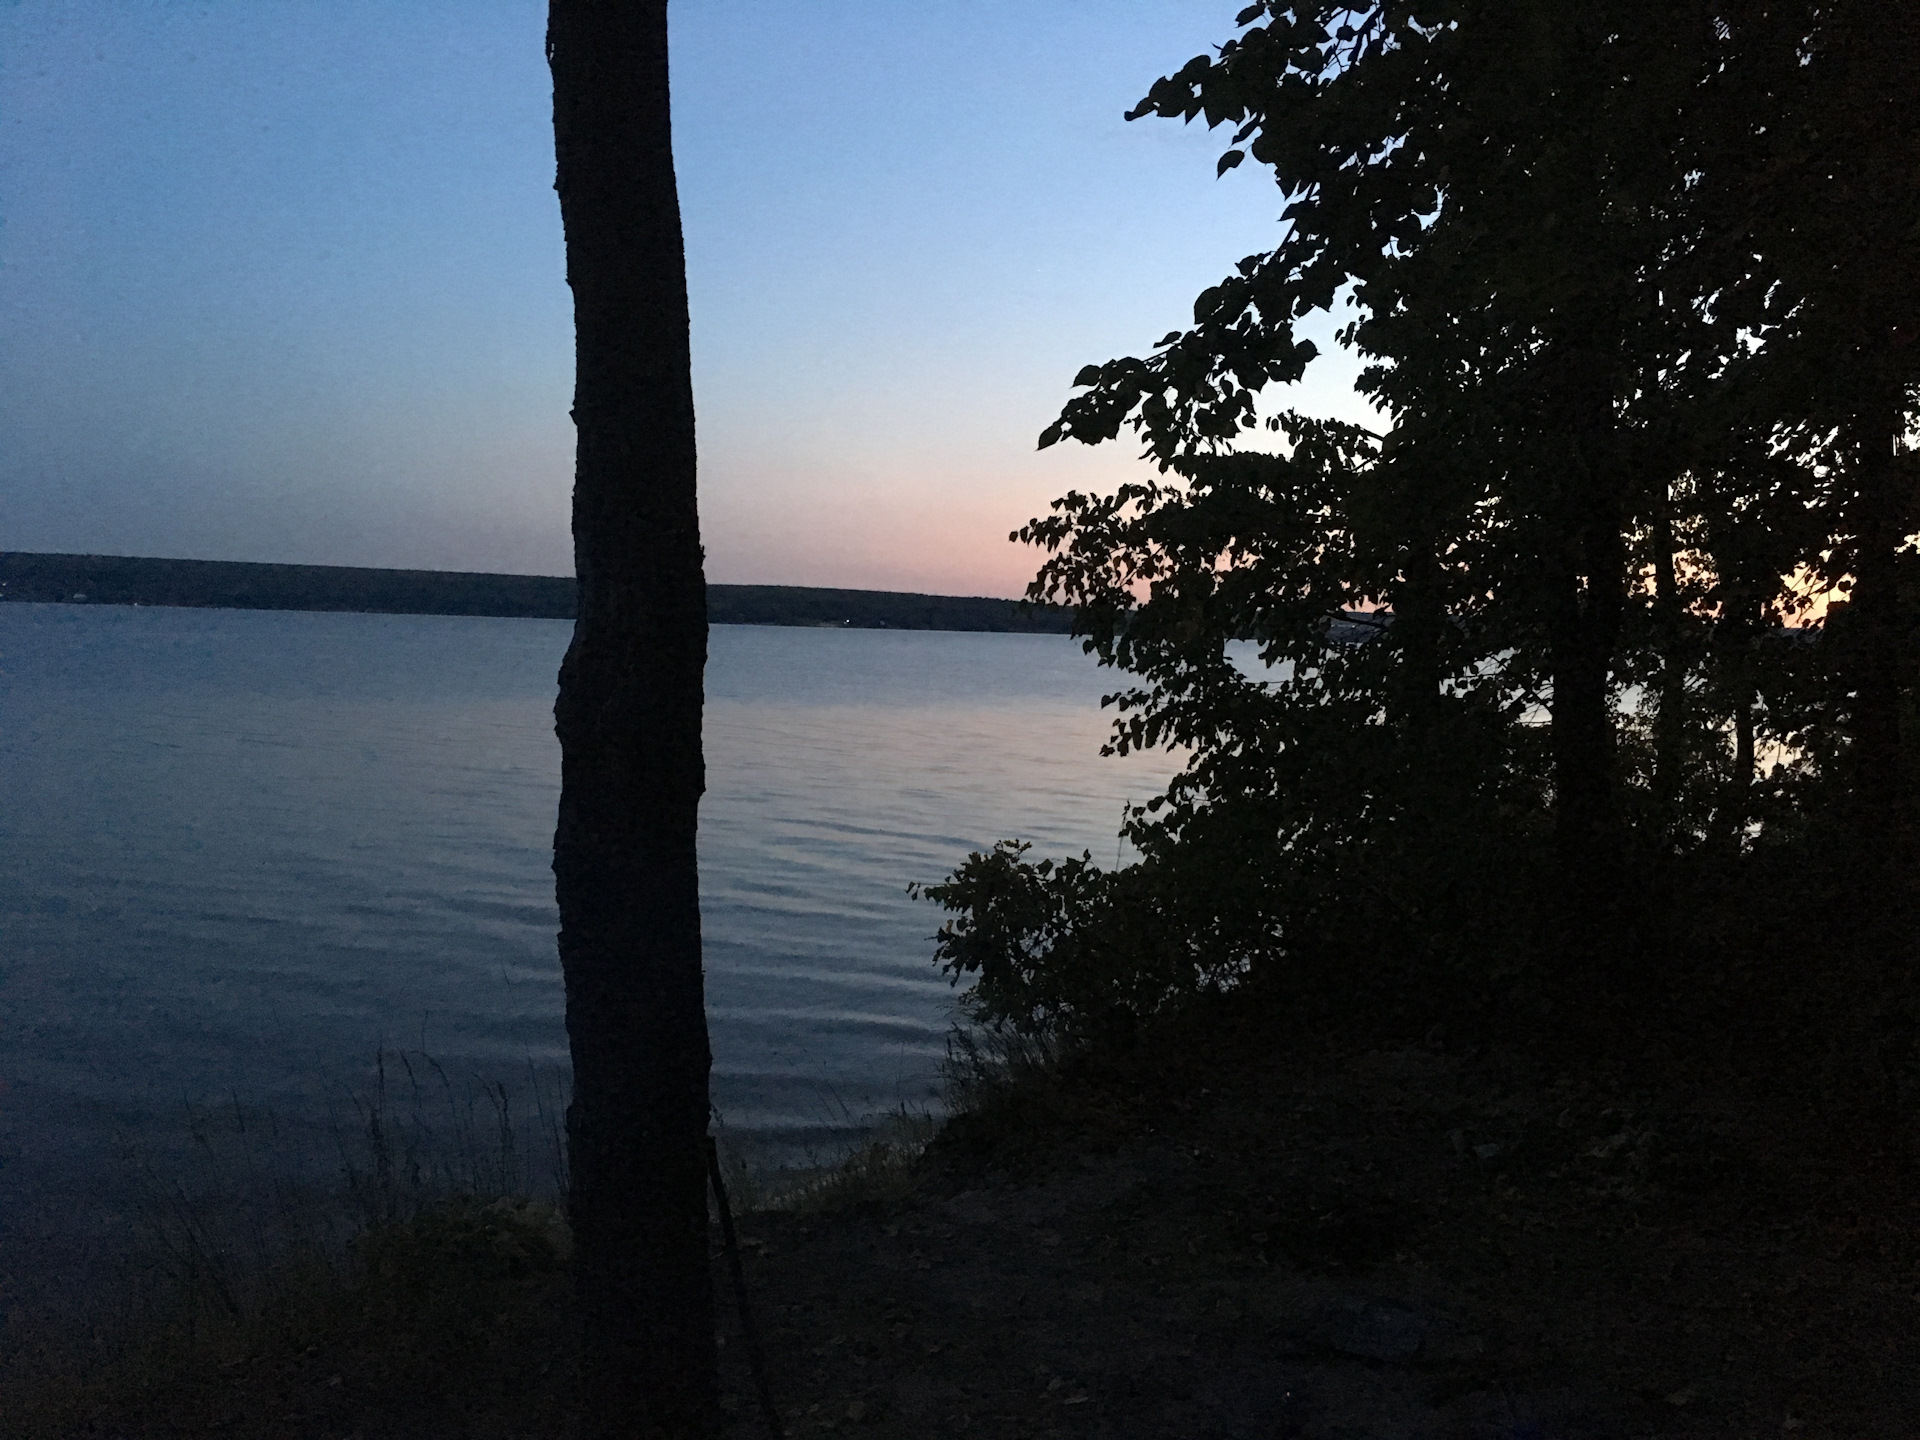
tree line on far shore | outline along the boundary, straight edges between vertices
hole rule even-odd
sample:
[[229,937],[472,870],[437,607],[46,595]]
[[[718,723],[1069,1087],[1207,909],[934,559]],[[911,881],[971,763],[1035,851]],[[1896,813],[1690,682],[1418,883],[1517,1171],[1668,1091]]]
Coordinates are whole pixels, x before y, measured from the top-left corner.
[[[1658,1030],[1731,1056],[1843,1055],[1874,1104],[1910,1089],[1915,1023],[1907,925],[1915,854],[1916,392],[1920,377],[1920,9],[1878,0],[1553,4],[1450,0],[1269,4],[1243,9],[1234,38],[1157,82],[1134,112],[1227,128],[1221,171],[1249,162],[1271,170],[1285,208],[1278,246],[1240,261],[1151,352],[1088,366],[1042,444],[1138,437],[1150,466],[1111,494],[1070,493],[1016,534],[1047,552],[1030,597],[1075,606],[1089,651],[1124,673],[1112,748],[1183,747],[1185,771],[1125,822],[1137,864],[1038,861],[1012,841],[972,858],[928,895],[951,910],[938,951],[985,1019],[1030,1030],[1125,1029],[1195,993],[1247,985],[1399,1019],[1538,1033],[1614,1050]],[[1372,429],[1293,413],[1273,403],[1315,355],[1299,324],[1326,311],[1365,364],[1357,386],[1382,418]]]
[[[0,551],[0,600],[37,602],[573,619],[578,605],[575,577]],[[996,598],[776,585],[706,584],[707,623],[1014,633],[1066,633],[1072,616],[1064,609]]]

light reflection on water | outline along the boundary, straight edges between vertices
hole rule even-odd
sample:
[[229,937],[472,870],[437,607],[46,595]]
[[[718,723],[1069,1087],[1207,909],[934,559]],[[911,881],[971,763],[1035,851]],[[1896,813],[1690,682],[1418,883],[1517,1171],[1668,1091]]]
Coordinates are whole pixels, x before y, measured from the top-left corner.
[[[558,767],[549,707],[567,625],[552,621],[11,605],[0,606],[0,1246],[111,1213],[119,1201],[112,1135],[135,1133],[152,1152],[185,1147],[181,1106],[233,1093],[317,1128],[383,1045],[417,1047],[475,1074],[512,1078],[565,1067],[549,859]],[[907,882],[939,880],[970,850],[1017,833],[1042,853],[1109,852],[1123,800],[1155,793],[1172,767],[1164,757],[1100,760],[1100,694],[1117,686],[1064,637],[715,627],[708,676],[709,793],[702,814],[702,890],[717,1105],[731,1129],[785,1159],[882,1110],[930,1101],[953,994],[929,963],[938,913],[905,897]]]

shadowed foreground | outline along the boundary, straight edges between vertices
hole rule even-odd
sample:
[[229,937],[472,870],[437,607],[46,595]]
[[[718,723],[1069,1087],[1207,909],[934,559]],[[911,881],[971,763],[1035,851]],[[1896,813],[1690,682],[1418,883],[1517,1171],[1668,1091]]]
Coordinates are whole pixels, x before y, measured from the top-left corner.
[[[1871,1436],[1903,1434],[1920,1401],[1913,1337],[1916,1214],[1899,1171],[1865,1139],[1827,1124],[1823,1105],[1716,1074],[1668,1075],[1656,1090],[1599,1069],[1557,1079],[1533,1061],[1426,1045],[1379,1049],[1219,1018],[1146,1048],[1039,1072],[985,1093],[912,1164],[872,1156],[847,1177],[741,1221],[747,1268],[779,1403],[791,1433],[1299,1437]],[[568,1435],[571,1388],[563,1231],[542,1208],[454,1206],[361,1242],[359,1281],[312,1283],[254,1321],[145,1332],[148,1350],[117,1375],[91,1361],[61,1380],[8,1384],[6,1436],[212,1434],[291,1437]],[[728,1434],[762,1434],[723,1270],[717,1269]]]

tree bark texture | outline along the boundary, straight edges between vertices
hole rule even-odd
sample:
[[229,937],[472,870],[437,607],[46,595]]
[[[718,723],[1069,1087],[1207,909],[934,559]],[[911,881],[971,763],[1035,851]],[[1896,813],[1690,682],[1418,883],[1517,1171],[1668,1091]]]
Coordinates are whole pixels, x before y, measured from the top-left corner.
[[717,1414],[704,1150],[710,1062],[705,1019],[696,851],[697,809],[704,785],[701,733],[706,630],[684,254],[670,133],[666,0],[551,0],[547,47],[554,85],[557,180],[575,310],[577,459],[573,519],[580,608],[554,711],[563,758],[554,864],[574,1087],[568,1127],[587,1437],[709,1434]]

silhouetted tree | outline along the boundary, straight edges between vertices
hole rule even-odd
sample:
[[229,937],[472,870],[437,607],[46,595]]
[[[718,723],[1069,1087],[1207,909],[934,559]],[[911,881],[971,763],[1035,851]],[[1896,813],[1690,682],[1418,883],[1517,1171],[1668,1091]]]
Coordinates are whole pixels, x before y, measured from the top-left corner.
[[[1830,633],[1841,725],[1848,735],[1852,818],[1884,856],[1909,859],[1916,648],[1904,599],[1901,553],[1920,522],[1920,476],[1907,446],[1920,367],[1920,108],[1911,103],[1914,77],[1920,70],[1920,11],[1870,0],[1801,0],[1759,6],[1732,29],[1740,88],[1728,106],[1736,119],[1725,140],[1751,158],[1745,166],[1724,168],[1738,190],[1716,198],[1731,238],[1751,257],[1743,286],[1728,291],[1723,322],[1765,337],[1752,366],[1766,438],[1800,455],[1817,481],[1800,501],[1820,518],[1817,539],[1799,558],[1818,580],[1846,590]],[[1875,867],[1875,887],[1895,877]],[[1769,507],[1771,520],[1787,521],[1782,507]]]
[[[1471,930],[1492,900],[1514,934],[1524,914],[1485,877],[1532,867],[1555,988],[1593,1014],[1637,1011],[1683,951],[1669,899],[1689,857],[1730,872],[1756,843],[1805,838],[1808,814],[1846,810],[1879,839],[1904,830],[1916,650],[1902,549],[1916,522],[1914,459],[1901,451],[1915,379],[1916,120],[1899,81],[1917,62],[1913,8],[1846,0],[1739,6],[1642,0],[1265,0],[1240,12],[1238,36],[1156,83],[1134,112],[1235,127],[1220,172],[1250,160],[1271,169],[1286,202],[1279,246],[1241,261],[1151,353],[1087,367],[1042,445],[1137,432],[1158,472],[1104,495],[1070,494],[1017,535],[1050,551],[1030,596],[1075,604],[1090,650],[1137,677],[1121,697],[1115,745],[1182,745],[1190,758],[1169,792],[1129,823],[1143,874],[1111,882],[1084,865],[1040,874],[1011,851],[979,858],[931,895],[968,916],[943,933],[943,959],[997,978],[980,996],[1016,1020],[1027,999],[1066,1015],[1048,966],[1106,967],[1105,995],[1159,996],[1176,976],[1205,985],[1276,958],[1292,973],[1312,952],[1400,963],[1443,950],[1499,970],[1500,936]],[[1357,386],[1387,417],[1381,435],[1262,408],[1264,391],[1298,378],[1314,352],[1296,326],[1347,295],[1354,309],[1342,336],[1368,363]],[[1857,597],[1820,645],[1784,627],[1807,614],[1788,576],[1849,585]],[[1154,917],[1132,954],[1112,942],[1119,908]],[[1108,960],[1162,978],[1129,992]],[[1264,669],[1235,656],[1235,641],[1257,644]]]
[[[1332,484],[1333,502],[1284,520],[1295,550],[1318,557],[1317,608],[1385,606],[1397,620],[1375,663],[1381,717],[1394,717],[1415,755],[1446,711],[1494,689],[1549,710],[1547,788],[1560,867],[1554,888],[1568,944],[1598,966],[1620,953],[1611,914],[1620,894],[1621,801],[1616,745],[1619,648],[1634,591],[1628,552],[1641,500],[1633,439],[1637,416],[1675,350],[1663,319],[1658,268],[1688,229],[1688,194],[1675,143],[1717,37],[1704,12],[1632,0],[1590,5],[1524,5],[1505,0],[1276,4],[1242,11],[1242,34],[1154,85],[1136,112],[1237,126],[1221,170],[1250,158],[1271,168],[1287,203],[1280,247],[1249,259],[1196,302],[1192,327],[1165,337],[1155,354],[1092,367],[1043,444],[1068,436],[1097,443],[1131,422],[1155,459],[1193,489],[1160,494],[1157,531],[1232,562],[1189,566],[1187,594],[1232,587],[1240,550],[1261,547],[1262,504],[1223,505],[1216,454],[1256,425],[1258,392],[1297,377],[1314,351],[1294,334],[1298,320],[1350,290],[1357,317],[1344,333],[1372,364],[1359,383],[1392,420],[1378,462]],[[1091,512],[1068,506],[1028,536],[1058,546]],[[1054,563],[1044,587],[1075,599],[1073,575]],[[1339,578],[1325,574],[1327,557],[1352,553],[1365,562]],[[1305,652],[1285,656],[1296,670],[1326,671]],[[1171,524],[1175,508],[1225,525]],[[1295,447],[1308,422],[1281,420]]]
[[704,1150],[710,1061],[704,1011],[696,852],[697,809],[704,785],[701,728],[706,629],[683,243],[670,137],[667,0],[551,0],[547,45],[554,83],[557,180],[575,308],[577,465],[573,516],[580,607],[554,713],[562,750],[562,789],[554,861],[574,1084],[568,1127],[587,1437],[684,1436],[709,1433],[717,1413]]

